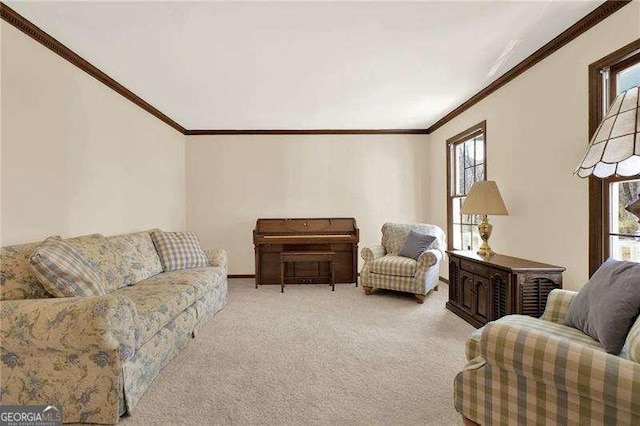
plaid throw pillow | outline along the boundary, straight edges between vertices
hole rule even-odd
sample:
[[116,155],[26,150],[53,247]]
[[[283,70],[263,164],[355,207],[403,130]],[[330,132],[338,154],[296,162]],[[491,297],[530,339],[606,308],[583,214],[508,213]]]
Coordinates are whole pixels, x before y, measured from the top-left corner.
[[201,248],[196,234],[192,232],[173,232],[153,231],[151,235],[161,261],[165,272],[182,269],[210,266],[209,260],[204,252]]
[[30,258],[30,266],[34,274],[48,292],[55,297],[74,297],[97,296],[106,294],[105,286],[97,270],[89,264],[87,260],[66,242],[59,237],[50,237],[36,247]]

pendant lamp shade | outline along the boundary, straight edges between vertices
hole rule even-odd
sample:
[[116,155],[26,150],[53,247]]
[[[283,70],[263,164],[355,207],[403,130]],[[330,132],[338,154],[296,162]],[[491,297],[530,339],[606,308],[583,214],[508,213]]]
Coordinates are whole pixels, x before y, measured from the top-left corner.
[[617,96],[606,115],[593,135],[586,153],[574,173],[583,178],[593,174],[602,179],[613,175],[624,176],[632,176],[640,173],[640,87],[636,86],[621,93]]

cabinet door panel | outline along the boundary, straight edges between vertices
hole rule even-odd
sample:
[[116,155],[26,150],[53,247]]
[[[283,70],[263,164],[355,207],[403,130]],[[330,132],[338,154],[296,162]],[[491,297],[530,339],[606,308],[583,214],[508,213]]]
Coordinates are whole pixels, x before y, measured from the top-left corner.
[[474,308],[473,315],[479,320],[484,321],[488,320],[490,304],[489,301],[489,283],[487,279],[478,276],[474,276],[474,281],[473,285],[474,291]]
[[457,258],[452,258],[449,264],[449,301],[456,305],[460,305],[459,296],[460,292],[459,290],[460,286],[459,265],[458,267],[459,261]]
[[510,295],[509,290],[509,273],[499,270],[491,270],[490,283],[492,303],[492,308],[491,315],[489,319],[491,321],[498,319],[508,314],[510,306],[509,299]]
[[464,309],[471,313],[473,309],[473,301],[474,297],[473,295],[474,291],[473,286],[473,275],[462,271],[460,273],[460,287],[461,297],[460,306]]

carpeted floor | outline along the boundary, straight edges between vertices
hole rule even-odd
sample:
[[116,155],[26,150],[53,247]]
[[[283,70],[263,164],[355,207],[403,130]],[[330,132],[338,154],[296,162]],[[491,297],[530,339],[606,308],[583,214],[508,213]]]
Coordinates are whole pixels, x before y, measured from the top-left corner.
[[461,424],[461,418],[454,410],[452,397],[454,376],[464,365],[464,340],[473,328],[445,309],[448,287],[441,282],[439,292],[434,292],[419,306],[410,295],[381,291],[367,297],[359,286],[336,285],[335,293],[326,285],[287,286],[283,295],[277,286],[264,286],[256,290],[252,279],[231,279],[229,283],[230,302],[163,371],[143,397],[132,416],[123,419],[123,425],[174,424],[221,424],[314,425],[337,424],[436,425]]

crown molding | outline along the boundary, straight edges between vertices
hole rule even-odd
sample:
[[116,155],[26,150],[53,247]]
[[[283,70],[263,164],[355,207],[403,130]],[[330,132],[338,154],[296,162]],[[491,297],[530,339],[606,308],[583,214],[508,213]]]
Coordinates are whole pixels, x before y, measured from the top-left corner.
[[607,0],[591,12],[512,68],[493,82],[427,128],[427,133],[431,133],[467,110],[544,59],[622,8],[633,0]]
[[496,80],[426,129],[351,129],[267,130],[188,130],[80,56],[5,4],[0,1],[0,17],[5,21],[107,86],[184,135],[307,135],[400,134],[429,134],[465,111],[509,82],[632,1],[633,0],[607,0],[597,8],[501,76]]
[[365,135],[388,134],[427,134],[427,129],[317,129],[301,130],[283,129],[279,130],[275,129],[271,130],[188,130],[184,133],[189,136],[204,135]]
[[153,106],[80,56],[53,37],[0,1],[0,17],[5,21],[66,60],[82,70],[138,106],[178,131],[184,135],[186,129]]

